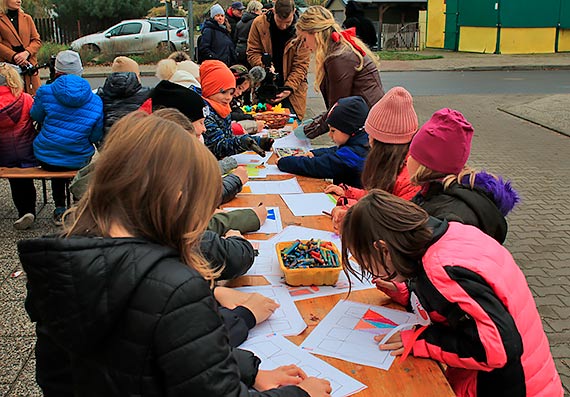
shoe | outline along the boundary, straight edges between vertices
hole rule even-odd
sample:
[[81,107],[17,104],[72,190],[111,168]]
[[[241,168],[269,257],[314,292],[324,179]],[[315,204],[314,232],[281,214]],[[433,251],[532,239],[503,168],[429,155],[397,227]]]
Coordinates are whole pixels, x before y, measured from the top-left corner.
[[56,207],[56,208],[53,213],[53,221],[56,226],[62,226],[63,224],[63,215],[67,209],[65,208],[67,207]]
[[35,216],[31,213],[27,213],[21,217],[17,220],[15,221],[13,225],[15,229],[20,230],[25,230],[30,228],[34,222],[35,220]]

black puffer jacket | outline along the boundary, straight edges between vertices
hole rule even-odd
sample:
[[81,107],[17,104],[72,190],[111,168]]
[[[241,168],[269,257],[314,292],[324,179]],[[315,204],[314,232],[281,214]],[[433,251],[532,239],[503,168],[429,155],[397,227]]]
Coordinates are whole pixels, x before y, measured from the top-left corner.
[[219,60],[225,63],[228,67],[234,65],[236,62],[235,46],[230,34],[225,26],[220,26],[217,22],[212,19],[208,19],[204,23],[201,37],[198,45],[198,49],[200,62],[207,60]]
[[247,43],[251,26],[254,20],[258,15],[248,12],[244,12],[243,16],[236,26],[235,39],[236,37],[236,45],[237,59],[239,63],[248,66],[246,50],[247,50]]
[[442,183],[435,181],[426,185],[412,200],[432,216],[474,226],[503,244],[506,238],[508,228],[505,217],[520,200],[518,194],[508,181],[504,181],[501,177],[497,178],[485,172],[480,172],[476,175],[473,189],[468,186],[468,175],[464,179],[463,184],[453,183],[445,190]]
[[241,180],[237,175],[233,174],[228,174],[222,178],[222,204],[226,203],[230,201],[242,190],[243,184]]
[[33,321],[37,322],[37,379],[46,396],[181,396],[308,396],[299,387],[286,387],[262,393],[248,391],[256,377],[258,361],[253,355],[237,350],[233,354],[228,342],[227,332],[217,311],[217,306],[207,282],[194,270],[180,261],[175,250],[133,238],[100,238],[79,237],[70,239],[48,238],[20,241],[18,247],[21,261],[28,276],[26,308]]
[[104,122],[104,137],[114,123],[125,115],[138,109],[148,97],[150,93],[150,87],[142,87],[135,73],[131,72],[116,72],[109,75],[105,81],[104,86],[98,89],[97,93],[101,98],[103,102]]

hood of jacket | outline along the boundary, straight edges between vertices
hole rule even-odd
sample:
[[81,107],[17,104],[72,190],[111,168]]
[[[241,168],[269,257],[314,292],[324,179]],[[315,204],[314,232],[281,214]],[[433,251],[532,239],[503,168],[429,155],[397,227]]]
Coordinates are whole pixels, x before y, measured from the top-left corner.
[[114,72],[109,75],[105,81],[103,88],[103,94],[112,98],[125,98],[133,95],[140,90],[142,86],[135,72]]
[[211,19],[207,19],[204,23],[203,29],[202,30],[207,27],[210,28],[229,34],[229,32],[226,27],[225,25],[219,25],[215,20]]
[[246,23],[254,19],[259,15],[252,13],[246,11],[242,16],[241,21],[244,23]]
[[15,98],[12,94],[7,86],[0,86],[0,128],[14,128],[21,119],[24,106],[24,94],[17,98]]
[[[503,216],[508,215],[519,201],[520,203],[520,197],[517,191],[512,186],[510,181],[506,181],[501,177],[495,177],[487,172],[481,171],[476,174],[474,183],[474,187],[485,192],[493,201]],[[468,185],[469,183],[469,177],[465,176],[461,183]]]
[[162,261],[169,258],[180,260],[176,250],[152,244],[145,240],[133,238],[100,238],[90,237],[56,238],[44,238],[19,241],[18,248],[21,262],[28,278],[26,306],[31,318],[49,329],[56,342],[69,351],[78,353],[91,351],[110,333],[124,313],[130,300],[139,284],[150,271]]
[[89,101],[92,95],[94,95],[87,80],[75,75],[62,75],[55,80],[51,85],[51,88],[54,95],[58,102],[67,107],[81,107]]

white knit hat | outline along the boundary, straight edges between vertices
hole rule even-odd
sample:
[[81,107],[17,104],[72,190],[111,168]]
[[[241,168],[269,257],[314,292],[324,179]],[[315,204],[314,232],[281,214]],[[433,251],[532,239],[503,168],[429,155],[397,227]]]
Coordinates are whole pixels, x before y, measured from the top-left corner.
[[70,50],[64,50],[66,51],[61,51],[57,54],[55,64],[55,70],[60,73],[81,76],[83,71],[82,63],[80,56],[77,52]]
[[210,17],[213,18],[217,15],[221,14],[224,15],[225,13],[223,9],[219,4],[216,4],[212,6],[210,10]]

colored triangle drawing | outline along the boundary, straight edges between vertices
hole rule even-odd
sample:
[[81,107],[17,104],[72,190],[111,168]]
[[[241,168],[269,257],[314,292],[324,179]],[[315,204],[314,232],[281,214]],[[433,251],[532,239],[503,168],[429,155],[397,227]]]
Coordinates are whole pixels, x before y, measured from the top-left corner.
[[276,217],[274,209],[269,209],[267,212],[267,219],[274,220],[276,220]]
[[362,318],[362,319],[367,321],[370,322],[375,322],[393,326],[394,327],[398,326],[398,324],[376,312],[375,312],[370,309],[367,310],[367,311]]

